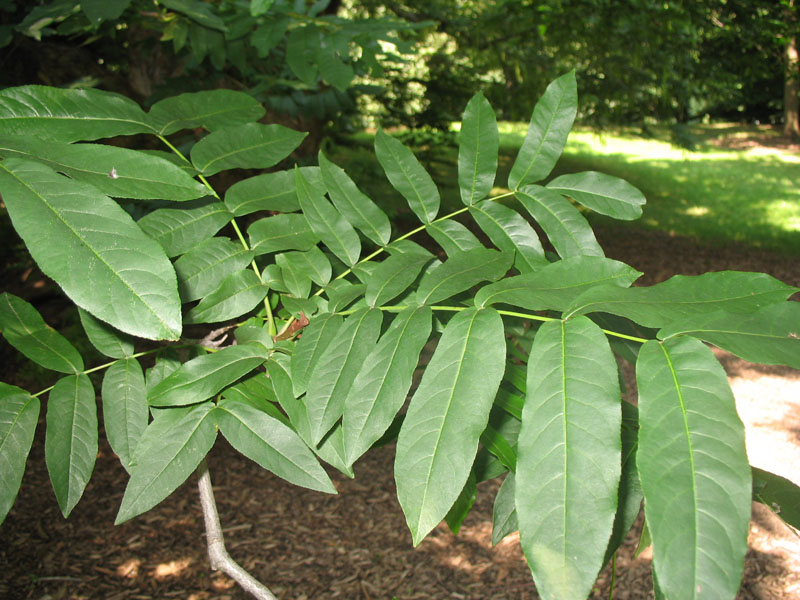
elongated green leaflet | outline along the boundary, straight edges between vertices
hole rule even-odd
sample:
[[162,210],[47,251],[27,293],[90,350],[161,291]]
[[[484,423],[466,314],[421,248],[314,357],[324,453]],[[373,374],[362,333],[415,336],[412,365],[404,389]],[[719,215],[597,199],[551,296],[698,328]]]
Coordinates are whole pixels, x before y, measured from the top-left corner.
[[495,246],[505,253],[516,252],[517,256],[514,265],[518,271],[525,273],[534,271],[550,263],[545,257],[543,248],[535,231],[526,220],[514,210],[496,202],[486,200],[470,208],[470,213],[478,225],[490,239]]
[[431,260],[429,256],[412,253],[397,253],[382,261],[367,278],[365,298],[369,306],[380,306],[386,304],[409,288],[427,263]]
[[652,539],[654,572],[666,598],[726,600],[734,598],[739,587],[746,550],[751,499],[751,473],[745,449],[744,428],[738,417],[726,375],[711,351],[698,340],[686,337],[663,342],[649,341],[640,350],[636,371],[639,394],[639,440],[636,460],[645,502],[645,514]]
[[430,334],[432,311],[427,307],[411,307],[398,314],[375,348],[366,358],[352,386],[353,392],[346,398],[343,419],[343,431],[347,465],[351,465],[385,433],[401,408],[411,386],[413,373],[419,359],[419,355]]
[[274,216],[261,219],[253,223],[248,229],[250,246],[256,255],[286,250],[295,250],[306,251],[311,249],[321,238],[312,230],[306,218],[300,214],[279,214]]
[[391,225],[387,216],[373,201],[360,191],[356,185],[343,169],[327,159],[321,151],[318,158],[323,179],[328,192],[334,205],[350,224],[357,228],[367,237],[377,245],[384,246],[389,243],[391,235]]
[[499,145],[499,136],[495,114],[491,106],[482,93],[478,92],[468,103],[464,112],[459,138],[458,179],[462,203],[469,206],[488,196],[493,186],[497,168],[497,160]]
[[513,472],[509,472],[506,476],[497,493],[493,507],[492,526],[492,545],[495,546],[501,542],[505,537],[518,530],[518,526],[515,503],[515,476]]
[[168,496],[189,477],[212,447],[217,434],[213,404],[203,403],[192,407],[172,409],[161,413],[145,430],[134,453],[131,473],[115,523],[120,524],[152,508]]
[[426,229],[427,233],[438,243],[449,257],[461,252],[481,247],[481,243],[474,234],[469,231],[465,226],[453,220],[445,220],[430,224]]
[[102,401],[105,432],[112,450],[117,454],[124,468],[130,472],[133,453],[148,423],[148,409],[144,375],[138,360],[129,358],[117,361],[105,372],[102,385]]
[[289,155],[302,141],[307,135],[279,125],[266,125],[259,123],[247,123],[242,125],[216,130],[201,140],[192,148],[191,159],[194,166],[205,175],[212,175],[224,170],[238,168],[267,168],[275,165]]
[[54,280],[77,305],[123,332],[151,339],[178,339],[181,332],[180,304],[174,270],[160,246],[145,235],[118,204],[86,184],[71,180],[38,163],[8,158],[0,163],[0,186],[12,223],[42,271]]
[[767,305],[781,303],[798,290],[766,274],[729,271],[707,273],[699,276],[677,275],[661,283],[648,287],[625,288],[606,285],[594,287],[575,298],[567,309],[568,314],[578,314],[594,312],[605,312],[628,318],[646,327],[665,327],[674,324],[679,328],[679,322],[685,320],[689,323],[696,318],[723,310],[730,313],[746,314],[755,312]]
[[224,89],[186,93],[165,99],[155,103],[148,114],[148,123],[161,135],[166,136],[183,129],[202,127],[210,131],[256,121],[264,115],[265,109],[256,99],[246,93]]
[[235,346],[228,346],[214,353],[201,356],[186,362],[150,390],[148,394],[148,401],[151,406],[181,406],[202,402],[262,364],[267,358],[264,348],[257,344],[243,344]]
[[0,136],[0,157],[15,157],[36,160],[77,180],[91,184],[101,192],[111,197],[139,199],[164,199],[174,201],[192,200],[208,195],[208,189],[175,164],[159,156],[139,151],[99,144],[67,144],[20,136]]
[[355,378],[368,356],[375,350],[375,343],[378,337],[382,320],[382,312],[376,309],[363,309],[346,318],[335,341],[318,360],[310,376],[305,402],[311,427],[310,431],[314,444],[319,444],[323,437],[342,416],[348,394],[358,392],[352,388]]
[[232,216],[223,203],[208,199],[200,200],[182,208],[161,208],[149,213],[140,219],[137,223],[144,232],[161,245],[168,256],[172,257],[177,256],[196,248],[200,244],[209,239],[230,221]]
[[44,367],[64,373],[77,373],[83,370],[83,359],[74,346],[63,336],[47,325],[39,313],[31,304],[12,294],[5,292],[0,295],[0,332],[9,343],[31,360]]
[[488,423],[489,412],[503,374],[505,363],[505,342],[501,317],[495,310],[470,308],[460,312],[449,321],[411,401],[398,438],[395,465],[395,475],[398,497],[416,546],[445,517],[465,485],[477,451],[479,438]]
[[584,217],[567,199],[547,188],[535,185],[528,185],[516,192],[516,197],[528,212],[539,224],[544,230],[559,255],[563,258],[586,255],[593,256],[604,256],[602,249],[597,242],[591,227]]
[[658,337],[664,339],[678,335],[690,335],[715,345],[748,361],[766,364],[781,364],[800,369],[800,302],[782,302],[777,304],[768,305],[749,315],[738,315],[734,320],[729,313],[724,311],[682,320],[658,331]]
[[610,284],[627,287],[642,274],[624,263],[602,257],[580,256],[564,259],[550,264],[533,273],[505,278],[495,283],[481,287],[475,297],[475,305],[484,306],[500,303],[508,304],[531,310],[565,310],[575,296],[588,289],[597,285]]
[[216,411],[216,418],[221,431],[227,440],[240,452],[266,469],[291,483],[314,490],[335,494],[336,490],[329,478],[312,453],[294,431],[276,419],[243,402],[224,400]]
[[16,498],[23,476],[28,455],[32,445],[40,408],[40,401],[21,389],[4,383],[0,383],[0,525],[4,520]]
[[603,562],[617,507],[617,492],[621,466],[620,451],[621,403],[616,362],[604,334],[597,325],[584,317],[566,321],[552,321],[544,324],[536,334],[528,363],[527,394],[518,441],[515,500],[522,545],[540,595],[547,600],[583,598],[588,596]]
[[58,503],[63,515],[67,517],[80,499],[93,471],[98,449],[98,426],[96,402],[94,389],[87,375],[81,374],[61,378],[50,392],[47,407],[47,428],[45,446],[45,456],[49,474]]
[[65,89],[34,85],[9,88],[0,91],[0,134],[30,136],[40,139],[61,142],[69,142],[89,140],[142,133],[153,133],[145,113],[135,102],[120,95],[94,89]]
[[623,220],[633,220],[639,218],[642,213],[642,207],[646,202],[644,195],[634,186],[622,179],[601,173],[590,171],[581,173],[562,175],[549,182],[546,187],[572,198],[581,204],[599,213]]
[[470,472],[469,476],[465,485],[452,507],[445,516],[445,521],[453,534],[457,535],[464,520],[472,508],[476,499],[477,493],[477,482],[474,472]]
[[326,353],[327,348],[338,336],[343,320],[341,316],[328,313],[315,318],[310,323],[303,331],[303,335],[297,343],[291,358],[292,387],[294,397],[298,397],[305,393],[310,375],[317,363]]
[[223,280],[218,288],[204,297],[198,304],[188,312],[184,318],[184,323],[211,323],[224,321],[238,317],[254,309],[267,295],[268,289],[252,270],[240,270],[233,273]]
[[296,173],[296,183],[299,202],[310,228],[335,255],[348,266],[354,266],[360,257],[361,245],[358,235],[349,222],[323,197],[316,194],[306,181],[302,173],[297,168]]
[[89,340],[96,349],[103,354],[112,358],[123,358],[131,355],[134,351],[134,343],[133,338],[115,329],[106,323],[100,321],[82,309],[78,309],[81,323]]
[[769,507],[783,521],[796,529],[800,528],[800,487],[791,481],[781,476],[753,467],[752,471],[753,483],[753,499]]
[[470,288],[481,281],[496,281],[505,275],[510,267],[514,257],[514,253],[505,253],[490,249],[481,247],[455,254],[439,266],[423,275],[420,281],[416,296],[417,301],[421,304],[432,304],[441,301]]
[[[299,210],[300,206],[297,198],[295,181],[296,177],[294,169],[259,175],[242,180],[234,184],[226,191],[224,200],[230,211],[236,216],[241,216],[261,211],[276,211],[287,213]],[[327,191],[321,175],[319,167],[299,167],[300,171],[311,188],[319,195],[324,195]]]
[[401,193],[408,203],[410,208],[423,223],[429,223],[435,219],[439,209],[440,197],[438,189],[430,176],[411,151],[397,140],[379,130],[375,138],[375,153],[389,180],[393,187]]
[[528,183],[534,183],[543,179],[551,172],[562,152],[577,112],[577,85],[574,70],[560,77],[548,85],[547,89],[534,108],[528,131],[509,175],[509,188],[515,190]]
[[241,244],[236,244],[226,238],[218,237],[213,237],[201,243],[182,256],[174,263],[181,300],[185,302],[200,299],[219,287],[220,283],[228,276],[243,269],[252,261],[254,253],[243,248]]

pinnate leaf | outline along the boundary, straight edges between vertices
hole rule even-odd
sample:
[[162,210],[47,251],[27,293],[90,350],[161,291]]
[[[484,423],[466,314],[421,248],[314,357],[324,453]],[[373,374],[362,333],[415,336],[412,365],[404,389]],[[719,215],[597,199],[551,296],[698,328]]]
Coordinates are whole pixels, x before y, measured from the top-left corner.
[[234,448],[269,471],[291,483],[314,490],[335,494],[336,490],[329,478],[312,453],[294,431],[276,419],[243,402],[235,400],[225,400],[220,403],[216,413],[216,419],[222,433]]
[[131,469],[131,473],[115,523],[120,524],[152,508],[168,496],[191,475],[211,448],[216,438],[217,432],[213,404],[206,402],[191,407],[165,410],[146,428],[134,453]]
[[347,465],[351,465],[385,433],[402,407],[412,383],[412,376],[418,361],[420,353],[430,334],[432,313],[429,307],[410,307],[397,315],[374,349],[366,358],[352,386],[353,392],[346,398],[343,419],[343,431]]
[[391,225],[387,216],[371,199],[361,192],[345,171],[326,158],[320,150],[319,157],[319,162],[322,175],[327,190],[334,205],[350,224],[357,228],[368,238],[379,246],[384,246],[389,243],[391,235]]
[[478,92],[468,103],[463,116],[459,138],[458,179],[462,202],[466,205],[470,206],[488,196],[493,186],[497,168],[497,159],[499,147],[499,137],[495,113],[482,93]]
[[399,141],[379,130],[375,138],[375,149],[376,155],[388,178],[393,187],[403,195],[412,210],[423,223],[430,223],[435,219],[439,209],[440,197],[438,189],[430,176],[411,151]]
[[182,208],[164,208],[158,209],[142,217],[138,222],[139,227],[149,236],[161,245],[168,256],[172,257],[180,255],[191,250],[214,235],[231,220],[232,216],[223,203],[209,199],[200,200]]
[[625,180],[599,172],[590,171],[580,173],[563,175],[556,178],[547,184],[547,188],[572,198],[584,206],[597,212],[617,219],[632,220],[639,218],[642,213],[642,207],[646,202],[644,195],[636,188]]
[[174,271],[162,248],[146,236],[118,204],[86,184],[70,180],[42,164],[14,159],[0,161],[0,186],[3,190],[3,198],[14,226],[42,271],[54,280],[77,305],[121,331],[150,339],[177,339],[181,331],[180,305]]
[[505,342],[501,316],[492,309],[471,308],[460,312],[449,321],[411,401],[398,438],[395,465],[395,475],[398,497],[416,546],[446,515],[460,494],[468,478],[478,447],[479,438],[486,426],[491,406],[502,377],[505,363]]
[[192,148],[191,159],[194,166],[205,175],[212,175],[224,170],[238,168],[257,168],[264,169],[274,166],[289,155],[302,141],[307,135],[276,124],[266,125],[259,123],[249,123],[214,131],[200,141]]
[[46,368],[68,374],[81,372],[84,366],[82,357],[71,343],[62,335],[47,325],[39,313],[31,304],[8,292],[3,292],[0,296],[0,330],[7,341],[31,360]]
[[559,255],[563,258],[586,255],[595,256],[604,256],[603,251],[597,242],[591,227],[583,216],[569,201],[557,193],[543,187],[535,185],[528,185],[516,192],[516,197],[527,211],[539,224],[544,230]]
[[535,272],[507,278],[481,288],[476,295],[475,302],[477,306],[486,306],[498,303],[509,304],[529,310],[565,310],[578,294],[597,285],[610,284],[627,287],[642,274],[624,263],[603,257],[585,256],[577,256],[554,262]]
[[39,139],[60,142],[69,142],[89,140],[142,133],[152,133],[146,114],[135,102],[121,95],[94,89],[67,89],[36,85],[27,85],[0,90],[0,135],[32,136]]
[[707,273],[697,276],[677,275],[661,283],[652,286],[627,288],[606,285],[594,287],[578,296],[566,310],[571,314],[580,314],[594,312],[605,312],[628,318],[646,327],[664,327],[685,319],[692,319],[719,311],[744,314],[753,313],[764,306],[782,302],[798,290],[766,274],[729,271]]
[[621,403],[616,361],[601,328],[584,317],[566,321],[549,321],[536,333],[528,362],[527,392],[518,444],[515,501],[522,546],[539,592],[544,599],[587,598],[602,565],[617,506],[617,492],[621,469],[620,451]]
[[144,375],[137,359],[128,358],[116,361],[105,373],[102,385],[102,401],[105,432],[112,450],[117,454],[124,468],[130,472],[130,467],[133,453],[148,423],[149,415]]
[[28,455],[32,445],[40,408],[40,401],[18,387],[0,382],[0,525],[4,520],[16,498],[23,476]]
[[562,152],[577,112],[577,85],[574,70],[560,77],[549,84],[545,92],[535,106],[527,133],[509,175],[509,189],[516,190],[527,183],[534,183],[543,179],[551,172]]
[[243,92],[225,89],[217,89],[186,93],[164,99],[154,104],[148,114],[148,122],[160,135],[165,136],[180,130],[202,127],[209,131],[258,121],[265,113],[265,109],[255,98]]
[[751,472],[746,455],[744,428],[738,416],[726,374],[710,350],[698,340],[684,337],[663,342],[649,341],[640,350],[636,371],[639,394],[639,431],[636,461],[645,501],[645,515],[653,544],[653,565],[660,589],[667,598],[718,599],[734,598],[739,587],[747,543],[751,504]]
[[50,392],[47,407],[47,425],[45,447],[45,457],[52,485],[62,514],[67,517],[80,499],[93,471],[98,449],[98,425],[95,392],[87,374],[66,376],[59,380]]
[[420,281],[416,296],[417,301],[421,304],[433,304],[466,290],[482,281],[495,281],[505,275],[510,267],[513,257],[513,253],[505,253],[490,249],[480,247],[451,256],[443,263],[425,274]]
[[139,151],[100,144],[69,144],[43,140],[27,136],[1,136],[0,141],[0,157],[14,157],[37,160],[77,180],[91,184],[101,192],[111,197],[139,199],[164,199],[174,201],[192,200],[209,194],[209,190],[178,165],[157,155]]
[[263,363],[267,358],[263,347],[257,344],[243,344],[235,346],[228,346],[216,352],[200,356],[185,363],[149,390],[148,399],[150,406],[179,406],[199,403],[213,396],[227,386],[236,381]]
[[248,269],[234,272],[223,280],[218,288],[204,297],[200,302],[185,315],[184,323],[214,323],[236,318],[252,310],[266,297],[268,290],[254,271]]

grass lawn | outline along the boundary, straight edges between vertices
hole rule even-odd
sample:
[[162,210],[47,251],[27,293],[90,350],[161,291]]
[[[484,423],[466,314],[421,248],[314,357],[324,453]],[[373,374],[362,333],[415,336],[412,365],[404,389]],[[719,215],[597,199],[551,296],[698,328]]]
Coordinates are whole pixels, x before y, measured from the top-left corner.
[[[668,131],[655,129],[653,137],[646,138],[633,131],[621,130],[599,134],[587,129],[576,128],[570,135],[566,149],[551,177],[565,173],[594,170],[622,177],[641,189],[648,201],[642,219],[624,225],[642,228],[650,228],[700,238],[704,241],[723,244],[734,243],[800,255],[800,153],[769,145],[769,132],[752,127],[708,125],[695,127],[691,132],[699,142],[693,152],[670,143]],[[406,212],[402,198],[390,188],[371,149],[372,136],[361,134],[352,139],[354,146],[333,148],[330,156],[347,170],[363,190],[394,214]],[[433,149],[419,148],[415,151],[441,189],[443,211],[460,208],[456,170],[457,148],[445,147]],[[517,151],[524,137],[528,124],[500,123],[501,153],[496,192],[501,193]],[[727,149],[713,142],[721,140],[735,141],[754,134],[766,145],[754,144],[744,149]],[[588,214],[591,221],[600,226],[618,222],[600,215]]]

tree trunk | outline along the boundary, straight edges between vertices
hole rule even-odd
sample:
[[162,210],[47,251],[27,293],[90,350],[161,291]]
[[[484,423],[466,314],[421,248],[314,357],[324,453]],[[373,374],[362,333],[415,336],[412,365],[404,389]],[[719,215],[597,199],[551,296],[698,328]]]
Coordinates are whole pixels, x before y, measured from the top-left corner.
[[[784,91],[784,134],[795,139],[800,138],[800,58],[798,57],[797,36],[793,34],[789,39],[785,49],[786,65],[786,73]],[[794,0],[789,3],[789,10],[794,11]]]

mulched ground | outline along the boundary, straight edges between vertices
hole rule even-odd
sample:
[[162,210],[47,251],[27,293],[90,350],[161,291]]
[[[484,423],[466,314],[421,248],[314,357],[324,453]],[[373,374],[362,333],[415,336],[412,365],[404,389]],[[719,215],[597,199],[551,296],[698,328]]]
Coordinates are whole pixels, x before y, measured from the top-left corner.
[[[234,557],[269,586],[280,599],[501,599],[528,600],[538,598],[515,535],[491,548],[491,510],[497,482],[482,484],[475,507],[456,538],[442,525],[414,550],[396,498],[392,477],[393,447],[376,450],[357,463],[355,481],[331,471],[339,496],[328,496],[288,485],[234,452],[221,438],[208,459],[229,550]],[[205,552],[204,534],[194,477],[155,509],[121,526],[112,525],[127,477],[106,443],[102,443],[93,478],[83,498],[67,521],[61,516],[50,486],[43,456],[44,426],[42,422],[18,499],[0,531],[0,597],[11,599],[101,599],[105,600],[182,598],[191,600],[248,598],[226,577],[210,570]],[[720,353],[733,385],[741,416],[747,425],[750,462],[800,482],[800,372],[784,368],[752,365]],[[704,246],[693,241],[663,233],[600,229],[598,236],[609,257],[621,259],[647,274],[646,283],[660,281],[675,273],[693,274],[724,269],[765,271],[793,285],[800,285],[800,261],[775,254]],[[800,538],[763,507],[754,505],[749,551],[739,599],[786,600],[800,598]],[[649,553],[632,557],[639,533],[636,527],[618,557],[615,600],[652,598]],[[607,568],[599,578],[593,598],[607,597],[611,574]]]

